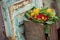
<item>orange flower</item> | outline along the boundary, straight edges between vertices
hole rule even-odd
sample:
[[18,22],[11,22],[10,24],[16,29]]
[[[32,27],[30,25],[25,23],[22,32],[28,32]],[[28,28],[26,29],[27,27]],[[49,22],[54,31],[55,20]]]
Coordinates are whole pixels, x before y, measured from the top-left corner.
[[41,19],[44,20],[45,17],[43,15]]
[[31,17],[34,17],[35,13],[31,13]]

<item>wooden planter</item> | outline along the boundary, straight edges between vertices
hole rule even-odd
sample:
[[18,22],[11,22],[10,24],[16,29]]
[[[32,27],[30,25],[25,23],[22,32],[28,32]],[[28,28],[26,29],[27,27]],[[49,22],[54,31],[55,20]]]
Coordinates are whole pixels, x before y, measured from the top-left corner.
[[51,32],[50,33],[50,40],[58,40],[58,36],[57,27],[56,23],[55,23],[51,25],[50,28]]
[[25,32],[26,40],[45,40],[44,27],[44,25],[37,23],[35,23],[31,21],[27,22],[24,22],[25,28]]
[[[43,24],[37,23],[35,23],[31,21],[27,22],[24,22],[25,30],[25,34],[26,40],[46,40],[45,37],[44,28],[45,28]],[[57,36],[56,25],[54,23],[52,26],[51,24],[50,30],[51,28],[50,39],[51,40],[57,40]],[[48,39],[47,38],[47,40],[48,40]]]

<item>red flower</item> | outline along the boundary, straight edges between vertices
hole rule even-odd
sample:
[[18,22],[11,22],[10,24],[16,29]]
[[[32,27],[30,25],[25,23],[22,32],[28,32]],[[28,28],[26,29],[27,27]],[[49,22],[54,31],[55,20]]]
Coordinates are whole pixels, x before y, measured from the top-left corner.
[[48,16],[45,16],[45,17],[46,22],[49,18]]
[[36,18],[37,19],[39,19],[47,21],[48,20],[48,16],[47,16],[43,14],[39,14]]

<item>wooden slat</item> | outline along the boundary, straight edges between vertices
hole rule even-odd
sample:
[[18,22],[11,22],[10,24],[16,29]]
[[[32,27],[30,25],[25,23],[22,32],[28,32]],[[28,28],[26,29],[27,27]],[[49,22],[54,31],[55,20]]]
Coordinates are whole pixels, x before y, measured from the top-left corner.
[[45,40],[44,27],[45,26],[38,23],[35,23],[31,21],[29,22],[24,22],[25,28],[25,34],[26,40]]
[[56,27],[57,27],[56,24],[52,24],[50,27],[51,29],[50,40],[58,40],[57,32]]

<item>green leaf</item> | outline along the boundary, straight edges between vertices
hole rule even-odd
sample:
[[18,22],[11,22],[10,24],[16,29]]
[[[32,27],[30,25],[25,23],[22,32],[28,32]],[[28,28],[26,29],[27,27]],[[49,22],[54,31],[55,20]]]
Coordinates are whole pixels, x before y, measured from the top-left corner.
[[31,10],[30,10],[25,13],[29,14],[31,13]]
[[35,6],[30,10],[34,10],[36,7]]
[[27,19],[31,17],[30,16],[27,12],[25,15],[25,16]]
[[30,21],[26,18],[24,18],[24,21]]
[[56,17],[54,17],[53,21],[55,22],[59,19],[56,15]]
[[45,30],[44,31],[46,35],[47,33],[49,37],[50,33],[50,26],[49,25],[45,25]]
[[49,24],[53,24],[55,22],[51,21],[47,21],[46,23]]
[[49,8],[41,8],[41,11],[44,11],[48,9]]
[[41,20],[37,20],[37,22],[41,23]]
[[56,15],[54,18],[55,19],[59,19]]

